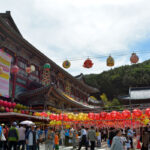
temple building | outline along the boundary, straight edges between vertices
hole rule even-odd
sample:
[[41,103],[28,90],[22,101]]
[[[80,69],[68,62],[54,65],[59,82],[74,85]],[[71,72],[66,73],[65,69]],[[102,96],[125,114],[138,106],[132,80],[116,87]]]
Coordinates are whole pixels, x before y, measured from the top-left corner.
[[[6,13],[0,13],[0,65],[1,69],[0,78],[0,94],[1,98],[10,98],[11,100],[18,101],[23,104],[31,106],[34,109],[40,110],[47,109],[51,110],[68,109],[73,110],[77,109],[84,110],[82,109],[91,110],[97,108],[99,109],[101,105],[101,102],[91,97],[94,94],[99,93],[99,90],[95,88],[89,86],[79,79],[73,76],[60,67],[54,62],[42,53],[26,40],[25,40],[20,32],[17,27],[11,16],[10,11],[6,11]],[[49,77],[48,84],[42,84],[44,72]],[[19,71],[15,74],[10,70],[14,65],[19,67]],[[50,64],[50,71],[45,71],[43,66],[46,64]],[[35,69],[33,72],[29,72],[28,69],[31,65],[35,67]],[[8,83],[4,85],[1,83]]]
[[150,87],[132,87],[130,88],[129,89],[129,95],[121,96],[119,98],[122,103],[126,105],[138,106],[139,104],[139,106],[142,105],[150,106]]

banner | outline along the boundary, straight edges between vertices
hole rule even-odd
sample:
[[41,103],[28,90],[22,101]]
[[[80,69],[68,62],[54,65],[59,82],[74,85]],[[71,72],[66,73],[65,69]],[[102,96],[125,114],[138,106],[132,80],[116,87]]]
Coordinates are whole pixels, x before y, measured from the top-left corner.
[[1,49],[0,50],[0,66],[2,70],[0,73],[0,96],[10,97],[9,96],[9,80],[10,76],[11,62],[12,57],[8,54],[6,53]]

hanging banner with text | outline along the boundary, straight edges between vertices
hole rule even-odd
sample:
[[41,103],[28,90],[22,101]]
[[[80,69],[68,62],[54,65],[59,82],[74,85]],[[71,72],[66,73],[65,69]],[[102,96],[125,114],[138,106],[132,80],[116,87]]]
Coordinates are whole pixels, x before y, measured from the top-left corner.
[[8,54],[6,53],[1,49],[0,50],[0,96],[10,97],[9,96],[9,80],[10,76],[11,62],[12,57]]

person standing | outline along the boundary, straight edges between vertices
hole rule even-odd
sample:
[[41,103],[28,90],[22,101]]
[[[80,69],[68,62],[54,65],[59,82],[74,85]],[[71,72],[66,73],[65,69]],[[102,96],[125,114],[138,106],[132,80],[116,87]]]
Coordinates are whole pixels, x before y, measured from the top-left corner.
[[18,129],[16,128],[17,124],[18,123],[14,122],[13,123],[8,132],[8,149],[11,150],[12,146],[14,149],[15,150],[17,149],[17,145],[19,137],[18,133]]
[[129,138],[131,142],[131,148],[133,148],[133,141],[134,133],[132,129],[128,128],[127,135]]
[[62,146],[64,146],[65,140],[65,131],[62,127],[62,129],[60,133],[60,137]]
[[37,144],[36,138],[35,125],[32,125],[30,130],[28,131],[26,139],[26,143],[28,144],[29,150],[36,150],[36,142]]
[[18,129],[19,139],[18,145],[18,149],[20,150],[20,145],[22,147],[21,150],[24,150],[25,148],[25,133],[26,129],[21,125]]
[[55,150],[59,150],[59,139],[58,132],[56,132],[55,137],[55,141],[54,139],[55,143]]
[[94,150],[95,148],[95,143],[97,139],[96,134],[96,132],[93,126],[91,126],[91,128],[88,132],[88,138],[91,144],[91,150]]
[[80,150],[83,145],[87,148],[85,149],[88,150],[87,141],[87,133],[84,127],[85,126],[82,126],[81,133],[81,140],[79,144],[79,149],[77,150]]
[[148,147],[150,143],[150,136],[146,127],[145,126],[142,138],[142,144],[143,142],[141,150],[148,150]]
[[116,132],[116,136],[114,137],[112,142],[111,149],[109,150],[125,150],[123,148],[123,144],[120,137],[121,137],[122,133],[122,131],[121,130],[117,130]]
[[48,129],[47,135],[45,143],[45,150],[53,150],[54,142],[55,134],[53,130],[52,129],[51,127],[50,129]]

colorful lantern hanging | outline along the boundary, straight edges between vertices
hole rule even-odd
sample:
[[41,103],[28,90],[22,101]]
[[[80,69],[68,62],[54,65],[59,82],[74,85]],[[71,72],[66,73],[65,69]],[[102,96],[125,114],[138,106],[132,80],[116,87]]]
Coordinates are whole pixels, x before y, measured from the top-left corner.
[[133,111],[133,115],[136,117],[138,117],[142,116],[142,111],[138,109],[134,109]]
[[62,65],[63,67],[67,69],[70,68],[71,64],[70,61],[66,60],[65,60]]
[[49,65],[51,64],[48,63],[44,64],[44,68],[45,70],[49,70],[51,66]]
[[131,63],[135,64],[139,61],[139,57],[135,54],[137,53],[132,53],[131,57],[130,58]]
[[89,58],[85,60],[83,66],[85,68],[92,68],[93,64],[94,64],[91,59],[89,59]]
[[31,73],[31,68],[29,67],[27,67],[26,70],[27,73]]
[[33,65],[30,66],[31,72],[34,72],[35,70],[35,66]]
[[19,71],[19,67],[16,65],[14,65],[11,69],[11,73],[13,74],[17,74]]
[[0,66],[0,74],[3,74],[3,67]]
[[107,59],[107,66],[111,67],[114,66],[114,61],[113,57],[109,56]]

